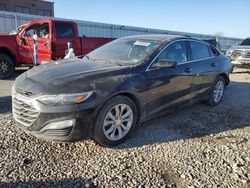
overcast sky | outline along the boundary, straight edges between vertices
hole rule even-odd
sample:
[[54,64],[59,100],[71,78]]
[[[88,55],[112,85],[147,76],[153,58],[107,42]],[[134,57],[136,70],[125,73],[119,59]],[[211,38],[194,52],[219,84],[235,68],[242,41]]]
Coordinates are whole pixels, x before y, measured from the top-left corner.
[[62,0],[54,0],[55,4],[55,15],[56,17],[82,20],[134,26],[170,30],[196,33],[209,34],[222,33],[226,36],[243,38],[250,37],[250,0],[72,0],[68,1]]

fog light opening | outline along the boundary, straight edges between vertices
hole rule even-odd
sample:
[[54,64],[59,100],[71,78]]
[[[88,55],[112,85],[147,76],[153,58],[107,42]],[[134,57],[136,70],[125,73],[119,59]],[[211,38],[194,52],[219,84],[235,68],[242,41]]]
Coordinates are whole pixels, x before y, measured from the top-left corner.
[[52,122],[48,124],[39,131],[40,132],[47,131],[45,130],[50,130],[65,129],[70,127],[74,127],[73,126],[75,123],[75,119],[70,119],[72,120],[67,120]]

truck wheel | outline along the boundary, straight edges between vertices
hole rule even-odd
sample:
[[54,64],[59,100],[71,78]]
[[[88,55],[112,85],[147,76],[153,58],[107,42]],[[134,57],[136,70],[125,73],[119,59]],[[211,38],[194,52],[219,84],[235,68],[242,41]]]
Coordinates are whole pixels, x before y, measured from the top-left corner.
[[15,68],[14,62],[13,62],[12,58],[7,55],[3,54],[0,54],[0,79],[5,79],[10,77],[14,74]]
[[98,114],[96,120],[94,127],[93,133],[93,137],[95,141],[101,145],[110,147],[115,146],[125,141],[135,126],[137,121],[137,110],[136,106],[133,101],[129,98],[121,95],[122,96],[117,96],[108,101],[107,103],[103,105]]

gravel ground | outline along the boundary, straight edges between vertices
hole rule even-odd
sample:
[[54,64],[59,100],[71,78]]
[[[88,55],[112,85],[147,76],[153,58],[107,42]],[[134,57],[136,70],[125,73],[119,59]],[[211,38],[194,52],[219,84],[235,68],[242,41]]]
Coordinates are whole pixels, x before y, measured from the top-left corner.
[[128,141],[116,148],[104,148],[91,141],[85,141],[74,143],[56,143],[39,140],[27,134],[15,127],[11,113],[11,105],[10,90],[13,80],[0,81],[0,187],[74,187],[178,187],[182,188],[222,187],[245,188],[250,187],[250,95],[250,74],[246,72],[231,74],[231,82],[227,89],[222,103],[216,107],[212,107],[202,104],[197,104],[179,111],[158,118],[138,126]]

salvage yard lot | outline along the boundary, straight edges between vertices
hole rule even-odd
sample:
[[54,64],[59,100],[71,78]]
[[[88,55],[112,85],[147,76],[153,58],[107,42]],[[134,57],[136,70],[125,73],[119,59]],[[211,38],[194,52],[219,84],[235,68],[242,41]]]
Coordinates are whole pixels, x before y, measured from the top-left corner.
[[141,125],[134,131],[130,139],[118,147],[110,149],[99,146],[92,141],[85,141],[73,143],[58,143],[39,140],[26,134],[15,126],[11,113],[11,102],[10,91],[14,80],[0,80],[0,187],[17,186],[31,186],[36,187],[40,186],[89,187],[172,187],[246,187],[250,187],[250,75],[247,71],[242,73],[235,73],[230,76],[231,82],[227,89],[222,103],[215,107],[211,107],[204,104],[197,104],[152,120]]

